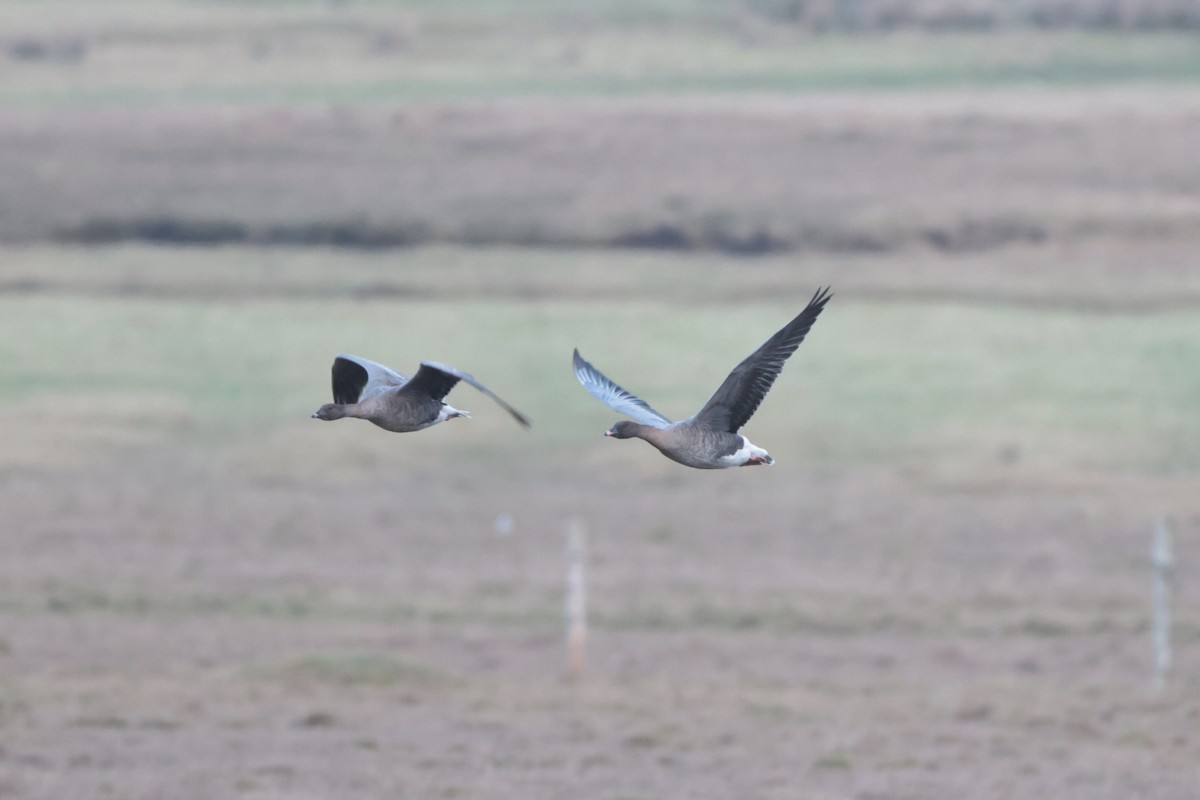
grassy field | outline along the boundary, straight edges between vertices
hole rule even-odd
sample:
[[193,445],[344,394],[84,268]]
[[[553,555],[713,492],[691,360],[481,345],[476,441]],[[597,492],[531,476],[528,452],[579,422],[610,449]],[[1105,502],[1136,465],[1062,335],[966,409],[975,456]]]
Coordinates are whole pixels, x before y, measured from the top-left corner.
[[[13,420],[0,466],[0,506],[11,556],[0,573],[3,661],[0,782],[12,796],[156,797],[167,784],[177,797],[527,796],[690,797],[1007,796],[1041,790],[1060,796],[1188,796],[1196,776],[1191,738],[1200,636],[1194,593],[1185,584],[1177,611],[1177,675],[1165,694],[1148,694],[1146,545],[1153,515],[1168,510],[1189,530],[1200,517],[1195,499],[1196,315],[1151,294],[1128,301],[1132,281],[1113,277],[1051,304],[908,293],[860,274],[835,300],[747,430],[780,460],[776,468],[709,475],[684,471],[640,444],[599,437],[614,417],[574,384],[566,360],[573,345],[670,414],[692,411],[733,364],[801,304],[809,285],[847,271],[844,262],[805,262],[803,279],[782,295],[771,273],[791,264],[762,261],[758,294],[720,301],[747,269],[740,259],[709,257],[704,290],[683,302],[646,297],[697,268],[689,256],[612,255],[598,296],[587,252],[531,253],[519,289],[482,300],[476,274],[493,274],[520,253],[435,249],[373,254],[227,249],[183,251],[129,245],[107,249],[14,248],[5,252],[5,279],[27,291],[0,299],[0,392]],[[453,396],[477,418],[408,437],[387,436],[357,421],[326,425],[306,417],[326,396],[329,358],[344,349],[407,367],[428,355],[470,368],[536,419],[530,433],[466,389]],[[592,654],[583,682],[564,681],[560,631],[563,526],[577,516],[591,529]],[[391,274],[406,274],[431,297],[371,296],[360,288]],[[507,512],[516,531],[501,537],[492,521]]]
[[[1200,75],[1200,48],[1190,32],[1123,33],[1042,31],[1026,27],[984,32],[901,32],[862,37],[823,36],[758,15],[749,3],[663,3],[594,9],[568,4],[526,3],[501,4],[351,3],[337,9],[318,3],[269,4],[132,2],[89,4],[53,1],[9,4],[0,14],[10,57],[20,65],[0,76],[0,105],[21,108],[91,105],[139,108],[169,104],[226,104],[421,103],[534,96],[570,97],[727,92],[777,92],[881,89],[892,91],[949,87],[991,88],[1023,84],[1083,86],[1136,82],[1194,82]],[[68,28],[59,22],[66,14],[74,20]]]
[[300,4],[106,3],[99,6],[50,2],[11,4],[0,10],[0,48],[8,68],[0,71],[0,239],[26,240],[203,242],[375,246],[445,243],[495,246],[644,247],[757,254],[799,250],[874,252],[919,247],[965,252],[1048,241],[1081,242],[1103,235],[1126,239],[1195,241],[1199,178],[1193,153],[1200,51],[1193,36],[1171,32],[1123,34],[1014,28],[988,33],[898,33],[868,37],[816,36],[722,5],[662,4],[656,14],[552,12],[540,4],[448,11],[420,4]]
[[632,101],[533,101],[425,108],[212,109],[167,107],[131,113],[89,109],[0,115],[0,166],[7,176],[0,197],[10,212],[0,219],[0,236],[8,240],[99,242],[129,239],[177,243],[315,244],[370,247],[449,243],[483,246],[612,247],[764,254],[798,251],[869,253],[916,249],[968,253],[1029,244],[1085,245],[1098,238],[1147,245],[1176,243],[1176,255],[1200,238],[1196,223],[1199,174],[1193,157],[1192,119],[1200,112],[1200,93],[1186,87],[1175,90],[1099,89],[1070,94],[1010,90],[996,95],[957,93],[801,95]]
[[[810,280],[796,281],[790,259],[758,265],[759,294],[751,294],[738,261],[713,259],[691,308],[653,300],[668,286],[695,278],[697,266],[686,256],[605,256],[606,297],[595,297],[587,277],[600,271],[571,251],[524,256],[553,268],[520,267],[525,282],[510,298],[482,297],[476,271],[502,275],[515,254],[445,250],[366,256],[324,254],[339,265],[336,273],[326,263],[320,283],[297,267],[285,279],[259,277],[278,296],[253,297],[254,273],[285,253],[238,248],[178,255],[160,248],[123,247],[110,252],[92,249],[9,250],[4,271],[11,284],[40,290],[4,299],[0,338],[23,345],[5,347],[0,397],[31,409],[56,400],[76,406],[83,426],[99,404],[135,427],[144,407],[187,421],[202,438],[300,419],[326,395],[328,361],[336,351],[364,353],[385,361],[431,357],[468,366],[522,398],[532,416],[547,420],[531,438],[558,455],[585,446],[604,412],[583,404],[565,357],[576,345],[680,419],[695,410],[736,362],[790,317],[817,284],[837,282],[840,263],[818,261],[809,267]],[[1047,295],[1032,290],[1026,300],[983,304],[984,293],[922,296],[920,285],[909,285],[910,296],[866,280],[842,288],[839,313],[821,325],[826,343],[781,380],[798,400],[756,420],[769,434],[798,443],[816,461],[895,463],[957,446],[961,457],[991,460],[990,448],[1019,447],[1048,469],[1148,473],[1194,470],[1198,442],[1187,424],[1200,403],[1200,386],[1189,367],[1200,355],[1193,307],[1145,313],[1145,304],[1173,300],[1168,282],[1157,295],[1128,298],[1120,281],[1090,285],[1091,298],[1058,297],[1059,304],[1039,309]],[[415,298],[389,297],[379,285],[400,275]],[[47,260],[60,264],[57,284],[36,284]],[[713,297],[736,285],[748,293],[736,304],[714,302]],[[486,418],[466,441],[473,448],[494,429]],[[513,446],[507,425],[496,424],[499,450]],[[136,264],[183,257],[174,267],[136,268]],[[75,258],[88,261],[86,279],[68,265]],[[87,403],[73,397],[73,386],[87,387]],[[8,457],[20,458],[38,448],[13,448]],[[38,435],[36,420],[18,434]]]
[[[1193,800],[1200,781],[1200,597],[1191,581],[1199,519],[1200,165],[1195,156],[1199,52],[1193,35],[1026,29],[816,36],[812,19],[781,24],[782,3],[553,3],[47,2],[0,3],[0,399],[7,418],[0,469],[0,797],[25,799],[501,798],[891,800],[1051,798]],[[837,295],[744,432],[778,459],[771,469],[690,472],[644,445],[600,436],[617,417],[577,386],[568,367],[572,347],[675,418],[694,412],[733,365],[830,283]],[[466,368],[535,420],[529,432],[468,386],[450,395],[475,418],[400,437],[353,419],[331,425],[308,418],[329,397],[329,362],[337,352],[355,352],[410,372],[427,357]],[[1175,668],[1162,691],[1151,691],[1149,534],[1160,514],[1176,529]],[[585,675],[568,680],[562,630],[565,528],[573,518],[587,526],[590,641]]]

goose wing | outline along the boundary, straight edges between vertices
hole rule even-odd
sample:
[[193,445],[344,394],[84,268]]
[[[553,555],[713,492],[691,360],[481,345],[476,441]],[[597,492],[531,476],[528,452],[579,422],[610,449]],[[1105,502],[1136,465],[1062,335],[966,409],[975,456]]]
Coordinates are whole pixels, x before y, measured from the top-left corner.
[[383,365],[350,354],[340,354],[335,358],[332,368],[332,383],[334,402],[340,404],[350,404],[358,402],[365,397],[373,394],[384,388],[404,385],[409,380],[404,376]]
[[611,380],[585,360],[576,348],[573,357],[573,366],[575,375],[582,386],[592,395],[618,413],[623,414],[642,424],[658,428],[664,428],[672,424],[670,420],[653,409],[644,401],[626,390]]
[[530,420],[477,380],[473,375],[450,366],[432,361],[422,361],[419,369],[410,381],[405,385],[404,392],[420,392],[440,401],[460,381],[466,382],[493,400],[507,411],[518,423],[527,428],[532,426]]
[[817,291],[804,309],[798,315],[734,368],[703,408],[692,418],[696,425],[709,430],[735,432],[750,419],[782,370],[784,364],[804,339],[832,294],[827,287]]

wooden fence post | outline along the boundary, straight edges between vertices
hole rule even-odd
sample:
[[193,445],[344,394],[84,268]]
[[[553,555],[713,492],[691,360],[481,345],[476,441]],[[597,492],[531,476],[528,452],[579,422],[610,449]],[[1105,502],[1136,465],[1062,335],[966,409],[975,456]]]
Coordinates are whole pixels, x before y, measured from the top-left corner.
[[1160,515],[1157,522],[1151,554],[1151,561],[1153,568],[1153,599],[1152,632],[1154,652],[1154,674],[1152,686],[1156,691],[1163,690],[1172,661],[1171,638],[1171,576],[1173,561],[1171,531],[1165,518]]

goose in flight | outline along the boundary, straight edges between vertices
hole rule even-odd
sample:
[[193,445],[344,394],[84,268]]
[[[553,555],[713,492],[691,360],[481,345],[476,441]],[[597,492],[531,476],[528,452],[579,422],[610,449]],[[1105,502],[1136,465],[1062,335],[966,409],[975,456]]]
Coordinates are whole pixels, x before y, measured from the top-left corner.
[[469,412],[451,407],[443,399],[460,380],[466,382],[494,400],[524,427],[530,427],[530,420],[467,373],[437,362],[423,360],[415,375],[410,379],[385,366],[353,355],[341,354],[335,358],[332,368],[333,403],[324,404],[313,414],[313,418],[330,421],[348,417],[365,419],[384,429],[395,432],[413,432],[458,417],[470,418]]
[[588,392],[617,412],[633,418],[615,423],[604,435],[620,439],[641,438],[657,448],[663,455],[685,466],[702,469],[717,469],[775,463],[767,451],[755,445],[737,432],[752,416],[780,373],[786,360],[797,349],[832,295],[827,287],[816,292],[803,311],[733,369],[707,403],[693,416],[675,423],[604,375],[574,350],[573,365],[576,377]]

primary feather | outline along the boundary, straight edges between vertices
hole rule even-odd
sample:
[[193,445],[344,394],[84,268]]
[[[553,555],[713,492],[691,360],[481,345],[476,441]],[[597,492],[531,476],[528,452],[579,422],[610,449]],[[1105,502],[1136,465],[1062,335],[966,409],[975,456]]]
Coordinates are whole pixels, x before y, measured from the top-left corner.
[[736,433],[753,415],[779,375],[787,359],[794,353],[809,331],[832,295],[827,288],[817,291],[807,305],[798,315],[734,368],[714,394],[692,420],[698,426],[709,430]]
[[670,420],[649,406],[645,401],[618,385],[582,358],[579,352],[576,348],[573,355],[573,367],[576,376],[581,385],[593,396],[615,411],[631,418],[640,423],[658,428],[664,428],[672,424]]
[[492,399],[501,406],[523,426],[527,428],[531,426],[530,420],[481,383],[471,374],[438,362],[422,361],[419,369],[405,387],[405,391],[423,392],[438,400],[442,400],[449,391],[461,380],[472,386]]

